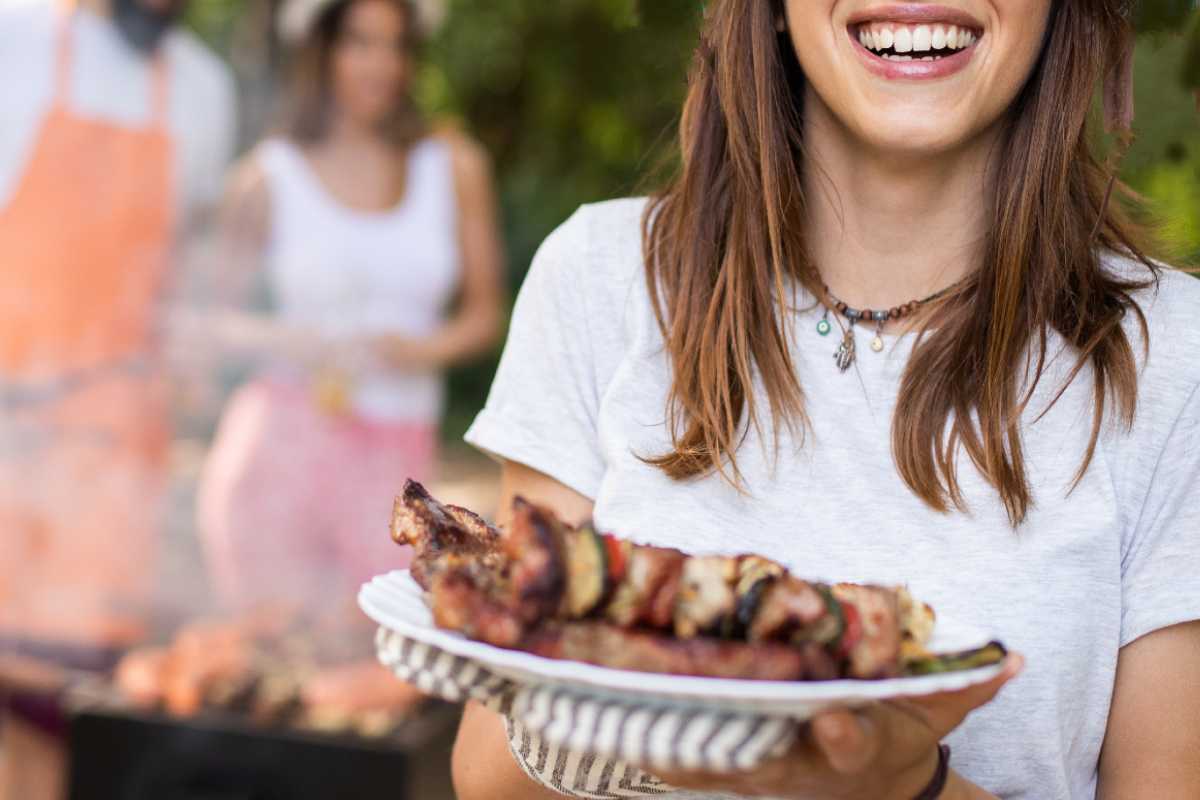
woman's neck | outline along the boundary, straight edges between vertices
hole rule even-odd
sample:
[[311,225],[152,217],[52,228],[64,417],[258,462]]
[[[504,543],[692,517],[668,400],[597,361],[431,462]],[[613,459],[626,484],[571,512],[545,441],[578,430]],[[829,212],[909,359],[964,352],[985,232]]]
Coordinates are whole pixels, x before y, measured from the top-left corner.
[[87,10],[99,16],[106,17],[111,14],[111,4],[110,0],[77,0],[76,5],[80,8]]
[[986,228],[987,165],[995,134],[983,137],[956,152],[911,157],[870,149],[841,127],[827,107],[810,90],[805,107],[806,160],[802,170],[808,207],[808,242],[820,274],[834,295],[853,306],[884,309],[928,296],[958,281],[977,267]]
[[330,121],[327,133],[323,140],[323,148],[333,150],[358,151],[368,155],[383,151],[395,150],[379,132],[378,127],[342,114],[335,114]]

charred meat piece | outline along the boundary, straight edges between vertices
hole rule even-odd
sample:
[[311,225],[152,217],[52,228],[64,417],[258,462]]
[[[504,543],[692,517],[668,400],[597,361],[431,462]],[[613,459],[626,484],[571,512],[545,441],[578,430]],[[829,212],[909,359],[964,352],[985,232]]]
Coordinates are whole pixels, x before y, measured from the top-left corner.
[[430,598],[435,624],[442,628],[461,632],[469,638],[505,648],[516,648],[524,638],[527,626],[512,609],[494,600],[467,570],[450,570],[435,575],[430,592]]
[[835,613],[829,606],[816,585],[788,575],[777,577],[772,576],[765,578],[766,584],[761,587],[761,595],[756,606],[745,611],[747,619],[747,636],[750,641],[763,641],[789,639],[799,632],[799,639],[824,644],[836,637],[840,630],[840,624],[835,622],[835,628],[825,636],[820,629],[829,627],[831,613]]
[[899,618],[899,606],[895,592],[884,588],[843,583],[834,586],[832,591],[835,598],[842,603],[846,622],[844,631],[838,646],[839,654],[848,660],[848,672],[852,677],[868,679],[892,677],[900,673],[901,636]]
[[561,617],[567,590],[567,571],[563,542],[566,526],[552,513],[521,498],[516,498],[512,522],[501,538],[501,547],[509,566],[505,603],[525,623]]
[[536,654],[554,658],[575,660],[618,669],[679,675],[766,680],[801,680],[810,671],[804,651],[784,644],[753,644],[703,637],[678,639],[655,632],[630,630],[599,622],[579,622],[544,628],[531,638],[525,649]]
[[469,510],[439,503],[417,482],[408,480],[394,504],[391,529],[392,539],[399,544],[413,546],[414,552],[411,571],[414,579],[428,591],[434,572],[472,561],[483,568],[500,570],[503,566],[500,548],[500,532]]
[[656,628],[669,628],[672,624],[674,605],[686,556],[681,552],[673,549],[634,546],[629,550],[624,579],[616,588],[611,601],[605,611],[605,618],[619,627],[632,627],[641,623]]

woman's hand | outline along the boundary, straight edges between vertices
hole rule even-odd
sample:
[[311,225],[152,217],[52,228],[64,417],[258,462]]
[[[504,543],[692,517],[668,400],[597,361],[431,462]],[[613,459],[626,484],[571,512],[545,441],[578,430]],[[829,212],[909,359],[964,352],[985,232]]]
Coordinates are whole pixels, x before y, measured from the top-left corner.
[[1003,686],[1022,669],[1023,658],[1011,654],[999,675],[987,683],[959,691],[878,704],[856,711],[833,711],[814,718],[790,752],[749,772],[725,773],[651,771],[675,787],[708,791],[720,791],[746,796],[786,798],[793,800],[825,799],[852,800],[911,800],[926,788],[936,772],[939,742],[962,723],[969,713],[991,701]]
[[415,338],[394,334],[387,334],[374,337],[368,340],[367,346],[375,359],[398,370],[428,370],[442,367],[448,359],[436,337],[426,338]]

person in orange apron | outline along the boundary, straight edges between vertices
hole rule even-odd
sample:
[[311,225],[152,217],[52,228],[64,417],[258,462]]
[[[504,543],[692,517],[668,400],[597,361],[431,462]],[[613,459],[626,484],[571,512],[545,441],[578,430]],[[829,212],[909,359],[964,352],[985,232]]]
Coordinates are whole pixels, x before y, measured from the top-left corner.
[[[73,64],[72,13],[64,11],[59,24],[54,99],[10,202],[0,210],[0,657],[79,668],[102,668],[114,662],[115,655],[141,637],[154,578],[167,440],[167,413],[153,330],[171,237],[173,208],[172,143],[166,125],[168,75],[161,55],[153,59],[153,113],[145,127],[129,127],[79,114],[67,104]],[[10,691],[9,707],[48,728],[57,723],[37,698]]]

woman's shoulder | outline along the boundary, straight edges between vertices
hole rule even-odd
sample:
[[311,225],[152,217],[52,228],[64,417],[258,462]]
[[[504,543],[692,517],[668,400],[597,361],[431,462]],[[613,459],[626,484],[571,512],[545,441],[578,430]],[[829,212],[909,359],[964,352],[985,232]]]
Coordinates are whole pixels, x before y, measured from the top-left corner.
[[1200,280],[1184,271],[1156,261],[1154,270],[1142,262],[1123,256],[1111,254],[1105,257],[1106,269],[1114,276],[1143,285],[1131,295],[1140,313],[1127,314],[1124,323],[1126,334],[1138,362],[1137,407],[1132,439],[1154,450],[1152,444],[1165,442],[1181,417],[1197,414],[1195,404],[1200,402]]
[[641,215],[646,206],[645,199],[623,199],[582,206],[546,238],[535,255],[518,297],[516,313],[552,318],[573,329],[586,330],[589,350],[594,356],[603,351],[605,360],[612,360],[624,352],[630,335],[653,325],[641,257]]
[[459,179],[475,180],[490,176],[492,169],[491,159],[487,150],[481,143],[457,125],[450,122],[438,122],[420,139],[413,144],[412,152],[416,154],[427,154],[445,160]]
[[1131,296],[1144,320],[1148,340],[1143,339],[1141,322],[1137,314],[1126,315],[1126,329],[1131,341],[1145,360],[1145,368],[1156,372],[1165,367],[1181,378],[1194,384],[1200,381],[1200,279],[1185,271],[1160,262],[1154,262],[1154,270],[1141,261],[1119,254],[1107,254],[1105,258],[1105,265],[1109,273],[1121,279],[1142,284],[1142,288],[1135,290]]
[[644,198],[625,198],[583,205],[549,235],[542,245],[535,259],[535,265],[540,262],[559,273],[560,279],[568,280],[582,287],[626,287],[643,275],[642,223],[649,199]]

